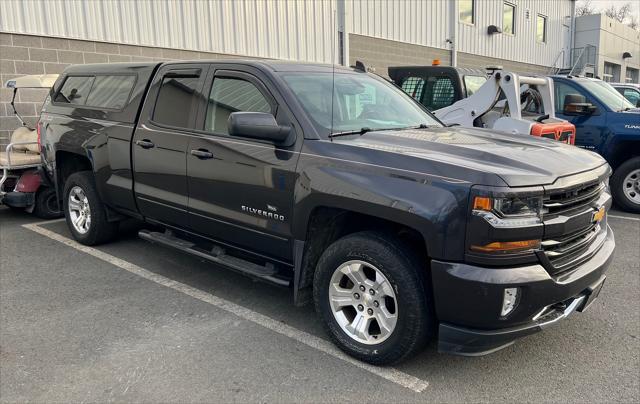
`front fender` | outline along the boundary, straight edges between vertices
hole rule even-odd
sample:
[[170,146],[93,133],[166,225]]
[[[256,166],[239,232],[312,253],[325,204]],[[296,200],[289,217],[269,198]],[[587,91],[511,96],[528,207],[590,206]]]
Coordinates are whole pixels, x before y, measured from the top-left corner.
[[415,173],[410,173],[359,165],[349,162],[327,164],[326,160],[303,158],[298,167],[302,167],[296,192],[293,234],[296,239],[303,240],[307,238],[307,225],[314,209],[321,207],[336,208],[374,217],[401,224],[418,231],[426,242],[429,255],[433,258],[452,260],[459,260],[463,259],[467,207],[470,184],[465,182],[454,182]]

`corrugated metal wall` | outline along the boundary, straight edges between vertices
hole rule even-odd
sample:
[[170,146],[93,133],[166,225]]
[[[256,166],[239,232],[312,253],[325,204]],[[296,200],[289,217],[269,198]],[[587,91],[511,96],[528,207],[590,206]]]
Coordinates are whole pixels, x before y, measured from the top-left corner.
[[[504,0],[482,0],[481,7],[477,7],[475,23],[473,26],[465,24],[459,24],[458,37],[459,51],[541,65],[552,65],[564,46],[568,46],[568,35],[570,27],[563,28],[563,23],[570,22],[563,18],[571,16],[571,2],[567,0],[512,0],[507,2],[516,5],[515,35],[495,34],[491,36],[487,35],[487,27],[492,24],[502,28],[503,8]],[[538,13],[547,16],[547,43],[536,43],[536,17]]]
[[[551,65],[565,45],[563,18],[571,15],[571,0],[507,0],[506,2],[516,6],[516,32],[514,36],[502,34],[487,35],[488,25],[502,26],[504,0],[476,0],[475,15],[475,23],[471,25],[459,23],[456,15],[455,20],[458,26],[457,43],[458,51],[485,56],[541,65]],[[451,0],[346,0],[350,6],[351,32],[358,34],[440,48],[449,49],[445,39],[452,37],[451,26],[452,14]],[[548,17],[547,44],[536,44],[535,19],[538,12]]]
[[[348,31],[352,33],[444,49],[448,49],[446,39],[451,37],[452,0],[155,0],[0,0],[0,30],[19,33],[53,36],[231,54],[323,62],[335,61],[331,54],[337,53],[334,23],[337,2],[344,1]],[[487,36],[487,25],[502,26],[503,0],[476,0],[475,25],[468,25],[456,22],[458,29],[457,47],[459,51],[486,56],[542,65],[552,65],[566,41],[563,31],[563,18],[571,14],[571,0],[507,0],[516,6],[516,35],[512,36],[503,34]],[[547,44],[537,44],[535,38],[535,19],[538,12],[548,17]]]
[[335,0],[322,1],[306,0],[218,0],[212,1],[180,0],[0,0],[0,31],[140,45],[252,56],[322,62],[332,62],[332,52],[338,52],[333,45],[335,38],[331,25],[334,18]]
[[450,7],[449,0],[405,0],[401,1],[393,0],[347,0],[348,19],[351,21],[350,32],[361,35],[369,36],[439,48],[447,48],[446,40],[450,35]]

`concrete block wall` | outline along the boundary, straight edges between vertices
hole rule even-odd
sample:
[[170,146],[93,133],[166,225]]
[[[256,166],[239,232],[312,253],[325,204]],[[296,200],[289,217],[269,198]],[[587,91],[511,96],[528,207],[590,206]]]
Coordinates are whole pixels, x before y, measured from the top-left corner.
[[395,41],[353,34],[349,34],[349,53],[350,65],[354,65],[357,60],[361,61],[368,67],[374,67],[377,74],[384,76],[388,76],[388,66],[416,65],[431,65],[433,59],[440,59],[442,65],[450,65],[450,52],[447,50]]
[[[359,35],[350,34],[350,64],[354,64],[356,60],[360,60],[367,66],[375,67],[377,73],[384,76],[388,75],[387,67],[391,66],[414,65],[431,65],[434,59],[439,59],[444,67],[450,65],[451,52],[449,50]],[[501,65],[505,69],[524,74],[547,74],[550,67],[491,58],[479,55],[458,52],[458,67],[483,68],[489,66]]]
[[[0,150],[4,150],[9,141],[10,133],[21,124],[14,115],[10,103],[13,91],[4,87],[7,80],[16,77],[31,74],[60,74],[68,65],[95,63],[177,60],[229,58],[237,58],[241,56],[163,48],[157,48],[59,38],[55,38],[0,32],[0,79],[2,88],[0,90]],[[17,110],[30,126],[35,125],[42,104],[48,91],[27,89],[19,91],[15,103]]]

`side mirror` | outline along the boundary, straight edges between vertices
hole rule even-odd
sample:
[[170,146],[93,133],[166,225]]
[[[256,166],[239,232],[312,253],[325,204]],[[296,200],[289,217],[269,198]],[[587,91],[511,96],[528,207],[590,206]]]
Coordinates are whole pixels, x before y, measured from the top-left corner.
[[228,131],[229,135],[233,136],[250,138],[270,141],[278,144],[282,144],[288,139],[291,132],[291,128],[287,126],[279,125],[272,114],[259,112],[235,112],[230,114],[228,121]]
[[594,105],[586,101],[586,99],[584,96],[577,94],[566,94],[564,101],[563,114],[576,116],[583,115],[589,115],[594,113],[596,109]]

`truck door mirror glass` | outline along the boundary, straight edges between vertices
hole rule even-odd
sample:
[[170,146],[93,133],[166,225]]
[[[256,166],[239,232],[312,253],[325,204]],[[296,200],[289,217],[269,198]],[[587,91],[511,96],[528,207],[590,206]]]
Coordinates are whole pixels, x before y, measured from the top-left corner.
[[585,96],[578,94],[567,94],[564,100],[564,104],[563,113],[566,115],[571,115],[575,116],[580,115],[589,115],[595,112],[596,108],[595,106],[587,101]]
[[289,145],[284,143],[290,138],[291,128],[287,126],[279,125],[273,115],[269,113],[257,112],[234,112],[229,115],[228,126],[228,131],[229,135],[233,136],[249,138],[269,141],[283,145]]

